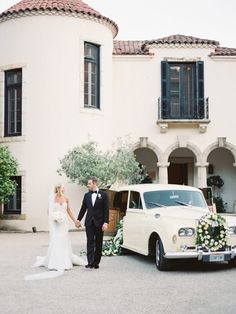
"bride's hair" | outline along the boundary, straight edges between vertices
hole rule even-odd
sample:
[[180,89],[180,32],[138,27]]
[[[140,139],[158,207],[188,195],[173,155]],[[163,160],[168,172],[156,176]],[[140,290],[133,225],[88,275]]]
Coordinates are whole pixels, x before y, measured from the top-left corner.
[[59,183],[60,184],[55,185],[54,189],[54,193],[58,193],[60,188],[63,186],[63,185]]

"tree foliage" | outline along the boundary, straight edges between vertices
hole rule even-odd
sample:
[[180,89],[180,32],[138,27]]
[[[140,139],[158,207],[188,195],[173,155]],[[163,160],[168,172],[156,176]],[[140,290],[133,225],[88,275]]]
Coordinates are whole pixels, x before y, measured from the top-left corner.
[[74,148],[67,153],[60,161],[60,168],[57,172],[61,175],[64,173],[72,182],[76,182],[80,185],[86,185],[88,179],[95,176],[99,178],[100,186],[101,188],[105,188],[117,182],[121,182],[127,184],[140,183],[144,177],[143,169],[136,160],[130,145],[119,142],[117,148],[104,152],[98,149],[98,144],[95,142],[90,141],[90,142]]
[[16,160],[11,154],[7,147],[1,146],[0,149],[0,203],[6,203],[9,201],[9,197],[13,195],[14,195],[15,191],[16,184],[15,182],[11,180],[11,177],[16,175],[17,173],[17,162]]

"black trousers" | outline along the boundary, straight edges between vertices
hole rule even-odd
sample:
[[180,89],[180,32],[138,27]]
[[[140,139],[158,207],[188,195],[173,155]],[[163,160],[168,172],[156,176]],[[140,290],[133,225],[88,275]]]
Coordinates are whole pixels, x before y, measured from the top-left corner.
[[101,258],[102,252],[103,238],[103,234],[102,227],[98,227],[92,222],[93,223],[89,226],[86,226],[87,244],[87,254],[88,264],[93,265],[99,265]]

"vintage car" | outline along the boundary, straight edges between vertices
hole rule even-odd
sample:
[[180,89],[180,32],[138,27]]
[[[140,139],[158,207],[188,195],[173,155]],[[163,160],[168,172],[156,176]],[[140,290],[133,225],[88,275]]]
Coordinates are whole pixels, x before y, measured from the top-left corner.
[[[177,185],[145,184],[131,185],[120,188],[112,195],[112,199],[111,220],[115,214],[117,220],[123,218],[123,248],[148,256],[154,256],[157,268],[160,270],[168,270],[172,264],[174,259],[194,259],[205,262],[213,262],[230,261],[235,262],[236,250],[236,217],[224,215],[224,217],[211,213],[201,190],[193,187]],[[200,234],[200,239],[204,239],[201,244],[197,243]],[[206,238],[201,237],[204,232]],[[216,218],[221,220],[217,223]],[[215,239],[217,236],[218,246]]]

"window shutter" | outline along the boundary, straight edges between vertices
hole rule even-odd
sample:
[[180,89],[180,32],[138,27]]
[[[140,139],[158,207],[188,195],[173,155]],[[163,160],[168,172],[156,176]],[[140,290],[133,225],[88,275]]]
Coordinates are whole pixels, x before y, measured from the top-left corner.
[[169,79],[168,70],[168,62],[164,61],[162,61],[161,64],[161,111],[160,109],[162,119],[166,119],[169,115],[168,95],[168,77]]
[[196,75],[197,93],[197,118],[202,119],[205,117],[205,113],[204,98],[204,62],[202,61],[198,61],[196,64]]

